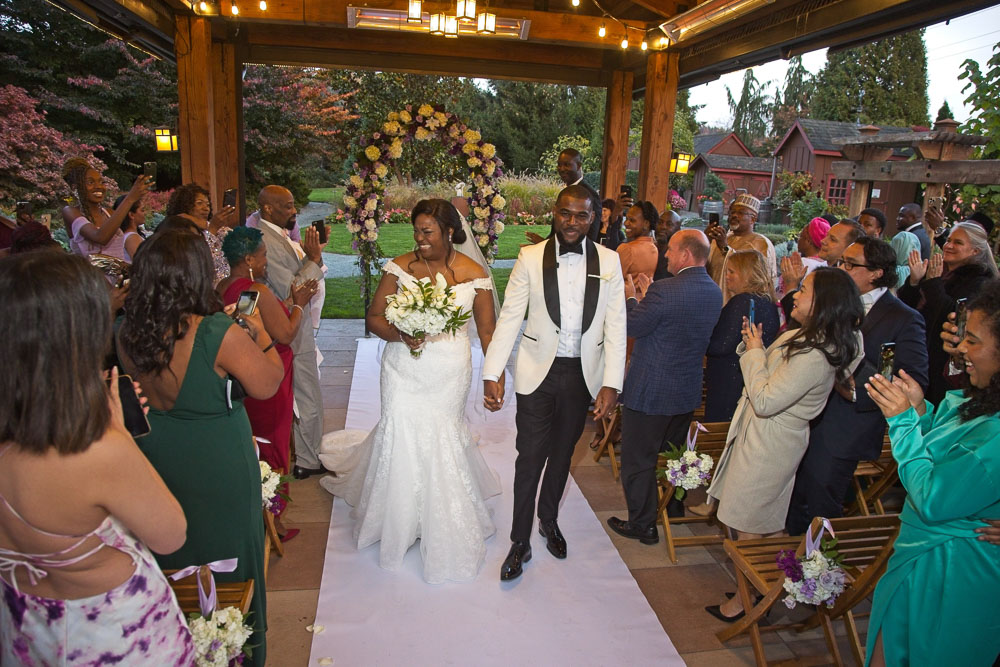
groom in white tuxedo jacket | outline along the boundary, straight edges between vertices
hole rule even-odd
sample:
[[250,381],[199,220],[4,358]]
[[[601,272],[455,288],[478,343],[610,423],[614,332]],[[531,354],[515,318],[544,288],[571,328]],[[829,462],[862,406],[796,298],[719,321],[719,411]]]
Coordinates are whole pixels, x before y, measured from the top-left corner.
[[623,381],[625,367],[626,315],[623,279],[618,254],[585,238],[595,216],[590,193],[578,184],[561,190],[553,210],[553,236],[548,240],[522,249],[506,287],[504,304],[483,365],[485,406],[497,411],[503,404],[503,385],[498,384],[527,310],[528,316],[515,364],[514,388],[517,395],[517,428],[513,518],[511,533],[512,546],[501,570],[501,581],[520,577],[523,563],[531,559],[530,536],[537,494],[539,529],[550,552],[558,558],[566,558],[566,543],[556,523],[559,505],[568,475],[573,449],[584,428],[589,402],[595,399],[595,416],[604,417],[614,409]]

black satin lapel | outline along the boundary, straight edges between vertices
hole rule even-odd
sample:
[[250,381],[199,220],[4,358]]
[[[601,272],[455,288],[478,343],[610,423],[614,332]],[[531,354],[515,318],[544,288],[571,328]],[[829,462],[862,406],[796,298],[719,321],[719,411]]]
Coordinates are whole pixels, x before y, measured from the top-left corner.
[[554,238],[549,238],[543,251],[542,270],[544,298],[550,318],[557,327],[561,327],[558,281],[557,277],[556,244]]
[[596,246],[593,242],[585,242],[587,257],[587,276],[585,290],[583,311],[582,332],[587,331],[595,315],[600,289],[600,266],[599,255]]
[[887,305],[889,301],[886,297],[889,294],[885,294],[879,300],[875,302],[871,309],[862,321],[861,331],[863,335],[871,332],[874,328],[884,317],[888,313],[888,309]]

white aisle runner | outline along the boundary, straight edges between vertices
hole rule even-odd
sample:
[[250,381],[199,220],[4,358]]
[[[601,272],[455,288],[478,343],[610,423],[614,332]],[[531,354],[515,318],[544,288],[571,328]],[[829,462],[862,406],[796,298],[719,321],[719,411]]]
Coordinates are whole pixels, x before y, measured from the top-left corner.
[[[513,393],[508,387],[508,404],[501,412],[487,416],[469,410],[472,431],[479,434],[483,455],[500,476],[504,494],[489,501],[498,531],[489,541],[485,565],[477,578],[471,582],[430,585],[422,580],[418,544],[409,550],[400,571],[385,571],[377,565],[378,544],[358,552],[353,543],[350,507],[337,497],[333,506],[315,624],[326,628],[312,639],[310,666],[330,663],[339,667],[370,665],[436,666],[441,665],[684,665],[681,659],[582,493],[570,477],[558,520],[568,543],[568,559],[559,561],[546,551],[542,537],[532,534],[533,557],[517,581],[499,582],[499,570],[509,548],[515,435]],[[369,430],[377,421],[379,413],[378,339],[359,339],[346,427]],[[481,391],[471,391],[470,404],[481,399]],[[473,377],[478,381],[479,355]]]

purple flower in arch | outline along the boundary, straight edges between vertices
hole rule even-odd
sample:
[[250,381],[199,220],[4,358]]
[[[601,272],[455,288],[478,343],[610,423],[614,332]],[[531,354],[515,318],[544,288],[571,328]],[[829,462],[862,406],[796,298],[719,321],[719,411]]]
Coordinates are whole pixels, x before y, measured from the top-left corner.
[[[368,139],[365,137],[361,137],[359,140],[359,145],[365,148],[368,144]],[[355,168],[357,167],[357,163],[355,163]]]

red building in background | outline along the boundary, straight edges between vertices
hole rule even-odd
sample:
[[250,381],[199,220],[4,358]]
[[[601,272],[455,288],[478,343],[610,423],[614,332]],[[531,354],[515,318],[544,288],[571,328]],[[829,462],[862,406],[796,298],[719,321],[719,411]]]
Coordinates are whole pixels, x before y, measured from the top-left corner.
[[768,197],[773,164],[772,158],[755,157],[734,132],[698,135],[694,137],[694,151],[696,156],[688,169],[692,176],[692,189],[694,195],[689,209],[698,211],[697,197],[704,191],[706,174],[712,173],[721,178],[726,184],[726,190],[723,196],[726,210],[731,201],[741,192],[746,192],[761,199]]

